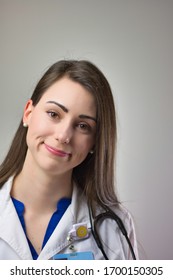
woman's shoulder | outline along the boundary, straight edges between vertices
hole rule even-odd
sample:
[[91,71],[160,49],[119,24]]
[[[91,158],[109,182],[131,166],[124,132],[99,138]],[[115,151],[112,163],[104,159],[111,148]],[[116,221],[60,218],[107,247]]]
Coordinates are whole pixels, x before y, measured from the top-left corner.
[[106,212],[107,210],[107,214],[110,215],[110,218],[114,216],[114,217],[117,222],[120,221],[120,223],[122,222],[126,229],[129,231],[134,229],[134,223],[132,214],[129,209],[126,208],[123,204],[119,203],[115,204],[117,205],[107,207],[107,205],[104,210],[104,207],[98,207],[97,210],[97,216],[100,213]]
[[127,228],[133,230],[134,230],[134,221],[133,216],[130,210],[126,208],[123,204],[120,203],[118,206],[112,208],[113,212],[120,218],[126,227]]
[[8,178],[8,180],[3,183],[1,189],[0,187],[0,191],[1,195],[7,193],[9,193],[11,190],[12,185],[14,177],[15,176],[12,176]]
[[113,211],[119,216],[124,219],[132,219],[132,215],[129,209],[126,208],[123,204],[119,203],[117,206],[113,207],[112,208]]

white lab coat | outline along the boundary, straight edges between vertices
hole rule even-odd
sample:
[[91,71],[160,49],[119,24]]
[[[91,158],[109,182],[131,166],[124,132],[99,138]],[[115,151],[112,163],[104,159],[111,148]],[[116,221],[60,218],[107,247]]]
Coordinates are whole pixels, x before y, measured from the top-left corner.
[[[72,196],[72,201],[53,233],[38,257],[39,260],[47,260],[52,258],[55,254],[62,253],[60,254],[73,253],[71,244],[73,246],[73,250],[77,252],[86,252],[90,251],[94,254],[94,259],[99,260],[104,259],[104,258],[91,233],[89,233],[89,237],[80,239],[75,241],[68,240],[69,233],[75,223],[76,224],[86,222],[90,229],[90,222],[86,198],[75,185]],[[32,260],[32,256],[28,244],[26,237],[11,199],[10,194],[13,178],[11,177],[0,190],[0,260]],[[110,219],[106,219],[99,227],[99,233],[105,245],[104,247],[109,259],[113,260],[118,259],[132,259],[127,242],[114,221]],[[123,208],[121,212],[120,209],[118,214],[123,221],[137,257],[138,258],[136,238],[132,219],[129,213]]]

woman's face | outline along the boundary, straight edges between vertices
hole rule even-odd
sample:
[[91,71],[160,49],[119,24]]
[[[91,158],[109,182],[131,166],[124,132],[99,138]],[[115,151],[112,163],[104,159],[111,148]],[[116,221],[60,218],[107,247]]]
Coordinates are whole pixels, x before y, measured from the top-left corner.
[[33,106],[31,99],[27,104],[24,112],[23,121],[28,124],[27,142],[28,148],[27,158],[30,158],[30,164],[35,165],[45,171],[55,174],[64,174],[68,172],[72,172],[73,168],[83,162],[95,144],[96,122],[96,107],[94,99],[90,92],[89,92],[79,84],[65,77],[64,77],[52,85],[44,94],[36,106]]

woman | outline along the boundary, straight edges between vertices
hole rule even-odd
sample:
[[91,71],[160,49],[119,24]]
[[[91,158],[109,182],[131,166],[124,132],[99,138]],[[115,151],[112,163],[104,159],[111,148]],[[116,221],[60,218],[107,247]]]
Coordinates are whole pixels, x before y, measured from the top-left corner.
[[[134,258],[131,245],[137,257],[136,238],[132,220],[130,215],[120,204],[114,190],[114,161],[116,145],[116,119],[113,98],[109,84],[102,72],[94,65],[87,61],[67,61],[59,61],[50,67],[38,83],[31,98],[27,103],[24,110],[23,117],[8,153],[0,168],[0,259],[58,259],[62,258],[97,259],[129,259]],[[111,208],[109,218],[99,220],[95,229],[93,218]],[[127,234],[127,238],[124,234],[119,217],[123,221]],[[111,219],[116,213],[118,221]]]

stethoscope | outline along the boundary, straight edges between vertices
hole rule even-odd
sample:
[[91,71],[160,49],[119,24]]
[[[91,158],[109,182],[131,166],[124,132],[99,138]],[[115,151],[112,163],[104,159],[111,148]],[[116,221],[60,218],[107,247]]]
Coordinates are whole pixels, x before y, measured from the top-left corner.
[[117,224],[119,228],[124,236],[129,246],[130,251],[133,259],[136,260],[136,257],[131,243],[124,225],[122,221],[119,216],[112,211],[108,206],[104,206],[105,212],[100,213],[100,214],[93,218],[92,213],[91,207],[89,206],[88,205],[89,210],[89,214],[91,227],[91,232],[96,242],[98,247],[101,251],[103,255],[106,260],[109,260],[107,254],[106,254],[102,244],[101,241],[100,237],[98,233],[98,225],[104,220],[110,218],[108,219],[113,219]]

